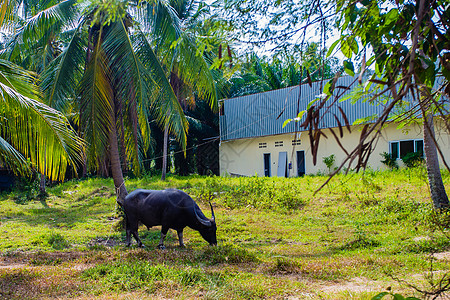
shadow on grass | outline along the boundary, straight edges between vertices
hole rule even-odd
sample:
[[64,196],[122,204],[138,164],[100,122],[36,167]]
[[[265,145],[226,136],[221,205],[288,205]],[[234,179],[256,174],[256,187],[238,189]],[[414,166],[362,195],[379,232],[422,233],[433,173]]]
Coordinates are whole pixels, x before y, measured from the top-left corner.
[[[8,215],[8,219],[12,219],[24,222],[31,226],[36,226],[45,225],[51,228],[70,228],[79,223],[85,223],[94,220],[105,219],[115,212],[115,205],[110,205],[107,199],[111,197],[111,193],[107,188],[103,186],[92,191],[86,195],[82,195],[72,200],[65,200],[69,202],[55,208],[58,204],[52,204],[44,198],[21,206],[22,210]],[[38,207],[37,203],[41,203],[42,207]]]

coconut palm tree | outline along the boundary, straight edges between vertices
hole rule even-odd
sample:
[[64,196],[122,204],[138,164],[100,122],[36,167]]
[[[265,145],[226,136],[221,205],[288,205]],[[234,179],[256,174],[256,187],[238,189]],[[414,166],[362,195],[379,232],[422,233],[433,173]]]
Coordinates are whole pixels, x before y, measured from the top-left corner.
[[266,57],[260,58],[255,53],[251,54],[246,58],[246,62],[242,64],[241,70],[231,79],[232,83],[228,97],[235,97],[283,88],[297,85],[307,77],[307,69],[312,81],[317,81],[323,78],[326,79],[333,77],[339,69],[337,58],[329,58],[324,61],[320,52],[318,43],[311,43],[305,46],[304,51],[298,51],[298,53],[287,53],[283,52],[279,53],[270,60]]
[[[202,1],[171,0],[169,2],[176,15],[167,22],[161,22],[164,16],[170,17],[171,15],[164,13],[165,7],[158,6],[151,19],[153,32],[151,32],[152,36],[156,37],[156,51],[162,62],[165,69],[173,91],[184,110],[195,105],[195,99],[207,100],[212,108],[217,108],[217,92],[213,75],[210,69],[210,63],[206,57],[200,53],[197,45],[196,36],[202,25],[204,18],[208,13],[207,7]],[[167,127],[164,131],[164,138],[162,174],[161,180],[165,180],[167,167],[168,135]],[[170,24],[173,26],[162,27],[161,24]]]
[[[35,75],[6,60],[0,60],[0,164],[9,168],[17,174],[28,175],[32,169],[36,169],[40,172],[45,173],[52,179],[59,180],[64,178],[67,165],[72,165],[75,169],[77,161],[81,161],[81,155],[83,144],[71,128],[66,118],[57,111],[40,102],[40,92],[35,84],[36,80]],[[17,4],[13,1],[3,1],[0,5],[0,25],[4,25],[9,23],[13,14],[12,8]]]
[[[58,3],[41,11],[29,19],[21,34],[25,37],[27,31],[37,33],[33,35],[34,41],[43,39],[46,34],[58,38],[60,53],[46,65],[41,74],[41,86],[47,102],[56,108],[76,107],[78,112],[77,122],[80,134],[88,143],[86,161],[89,169],[98,170],[103,166],[110,167],[119,203],[123,200],[127,193],[123,178],[122,167],[130,164],[133,172],[140,172],[142,152],[148,147],[150,140],[150,128],[148,120],[153,119],[162,126],[167,126],[169,131],[176,136],[182,145],[186,144],[187,121],[156,56],[144,31],[149,23],[145,20],[155,6],[163,7],[166,14],[172,14],[172,10],[162,2],[157,0],[140,6],[132,2],[128,3],[117,0],[93,0],[81,4],[71,0]],[[69,15],[67,11],[75,9],[79,17],[72,17],[73,22],[64,26],[57,26]],[[62,4],[67,6],[64,10]]]

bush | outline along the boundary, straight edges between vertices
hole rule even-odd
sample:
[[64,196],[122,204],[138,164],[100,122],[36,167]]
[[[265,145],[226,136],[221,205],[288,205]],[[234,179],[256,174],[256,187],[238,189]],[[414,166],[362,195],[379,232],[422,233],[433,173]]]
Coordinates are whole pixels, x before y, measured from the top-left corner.
[[40,193],[39,188],[39,182],[38,177],[34,175],[31,177],[18,177],[15,182],[13,190],[13,198],[16,204],[25,204],[30,201],[38,199],[39,193]]
[[423,153],[417,152],[412,152],[407,154],[402,157],[402,160],[406,166],[410,168],[420,166],[424,161],[422,154]]
[[56,250],[61,250],[65,248],[69,247],[69,243],[67,241],[61,234],[57,233],[51,233],[47,238],[47,242],[50,246]]
[[283,211],[298,209],[304,205],[304,201],[302,197],[301,187],[293,182],[289,182],[276,178],[255,177],[226,178],[212,177],[206,179],[205,184],[197,188],[197,199],[202,202],[206,202],[216,198],[226,206],[230,208],[251,207],[259,209],[275,209]]
[[329,174],[330,172],[331,174],[331,169],[333,165],[335,162],[335,156],[336,155],[332,154],[331,155],[327,157],[323,157],[323,163],[327,166]]
[[396,160],[390,153],[384,152],[380,154],[383,158],[383,160],[381,160],[382,163],[391,169],[398,169],[398,164]]

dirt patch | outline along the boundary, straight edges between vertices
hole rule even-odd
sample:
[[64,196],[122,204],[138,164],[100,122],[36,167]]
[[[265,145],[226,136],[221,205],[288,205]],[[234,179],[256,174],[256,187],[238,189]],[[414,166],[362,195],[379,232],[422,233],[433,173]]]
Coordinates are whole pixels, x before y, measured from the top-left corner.
[[109,247],[111,248],[112,247],[123,245],[123,242],[119,240],[112,238],[95,238],[89,242],[88,245],[90,247],[100,246]]
[[445,260],[450,261],[450,251],[446,251],[448,252],[435,253],[434,255],[434,259],[435,258],[438,260]]
[[15,265],[19,266],[32,265],[54,265],[59,264],[63,262],[74,261],[82,258],[88,255],[87,253],[74,251],[70,252],[42,252],[15,252],[6,254],[0,257],[0,265],[4,268],[11,268]]
[[0,262],[0,270],[5,269],[12,269],[23,268],[27,266],[24,264],[15,263],[9,264],[5,264],[4,262]]
[[363,292],[377,292],[386,290],[386,283],[381,281],[375,281],[362,277],[356,277],[344,282],[338,282],[332,285],[326,284],[321,286],[321,292],[328,294],[333,294],[338,293],[344,291],[360,293]]

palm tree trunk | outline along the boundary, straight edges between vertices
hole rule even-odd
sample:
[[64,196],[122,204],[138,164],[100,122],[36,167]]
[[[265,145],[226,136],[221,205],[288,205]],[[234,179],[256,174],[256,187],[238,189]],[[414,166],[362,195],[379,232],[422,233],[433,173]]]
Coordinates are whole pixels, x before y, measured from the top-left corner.
[[[44,158],[44,172],[42,173],[40,173],[40,180],[39,193],[42,197],[46,195],[46,171],[45,173],[46,167],[46,158]],[[45,157],[46,155],[46,149],[44,152]]]
[[164,132],[163,147],[163,155],[162,170],[162,174],[161,179],[163,182],[166,178],[167,165],[168,147],[168,125],[166,125],[165,128]]
[[46,174],[40,173],[40,184],[39,189],[40,195],[45,195],[46,193],[46,179],[45,175]]
[[110,154],[111,170],[113,178],[117,199],[116,201],[122,206],[124,200],[128,193],[124,182],[121,164],[118,146],[117,133],[114,112],[112,114],[112,125],[110,129],[109,136],[110,150]]
[[423,110],[424,124],[424,149],[426,160],[426,165],[428,177],[431,196],[435,209],[439,209],[449,207],[449,200],[447,195],[445,189],[442,179],[440,170],[436,145],[434,141],[433,136],[435,136],[434,130],[433,117],[432,113],[427,113]]

